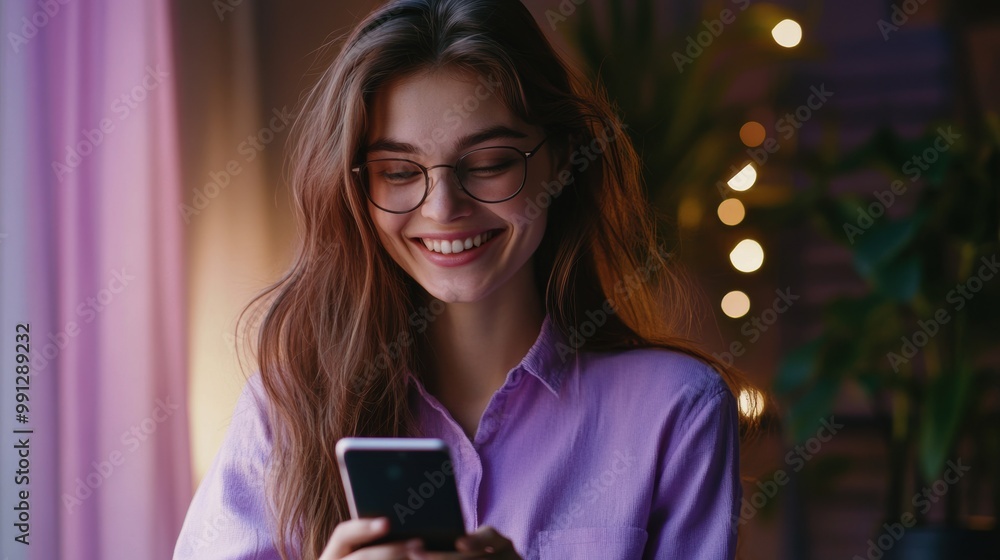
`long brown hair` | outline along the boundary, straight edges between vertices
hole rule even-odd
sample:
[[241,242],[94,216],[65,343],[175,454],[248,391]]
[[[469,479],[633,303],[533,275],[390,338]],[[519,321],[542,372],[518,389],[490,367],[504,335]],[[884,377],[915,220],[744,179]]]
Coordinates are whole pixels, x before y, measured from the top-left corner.
[[692,314],[678,267],[658,244],[656,220],[643,192],[638,155],[601,89],[591,85],[557,56],[527,9],[516,0],[400,0],[387,3],[370,14],[351,32],[338,55],[308,94],[294,127],[289,181],[301,237],[295,261],[285,276],[247,306],[266,308],[255,346],[274,440],[267,489],[276,523],[275,541],[283,557],[318,558],[336,524],[350,517],[335,460],[334,447],[340,437],[417,435],[404,376],[407,367],[418,372],[416,308],[422,292],[380,245],[365,197],[351,177],[350,166],[363,159],[371,98],[391,80],[425,69],[447,66],[473,71],[497,84],[494,94],[524,122],[542,127],[573,176],[564,189],[541,201],[548,211],[547,229],[535,256],[536,285],[555,324],[567,336],[591,313],[611,303],[616,312],[581,347],[593,351],[656,345],[684,352],[715,366],[734,392],[742,387],[741,378],[685,338]]

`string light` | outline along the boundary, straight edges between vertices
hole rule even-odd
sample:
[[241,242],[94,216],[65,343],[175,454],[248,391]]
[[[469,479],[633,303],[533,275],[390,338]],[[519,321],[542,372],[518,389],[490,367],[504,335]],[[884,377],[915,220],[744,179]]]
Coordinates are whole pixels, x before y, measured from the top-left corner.
[[731,318],[739,318],[747,314],[750,309],[750,299],[743,291],[735,290],[728,293],[722,298],[721,307],[724,313]]
[[763,126],[759,122],[753,121],[749,121],[740,128],[739,134],[741,141],[748,147],[756,147],[763,143],[766,138],[766,132]]
[[751,163],[747,163],[742,169],[727,182],[728,186],[735,191],[745,191],[752,187],[757,178],[757,173]]
[[738,399],[738,407],[741,414],[745,417],[752,419],[756,419],[763,413],[764,407],[764,395],[757,389],[750,388],[741,390]]
[[745,210],[744,206],[740,200],[735,198],[728,198],[720,203],[717,210],[717,214],[721,222],[730,226],[734,226],[742,222],[745,216]]
[[737,270],[747,273],[758,270],[763,263],[764,255],[763,249],[759,243],[751,239],[744,239],[736,245],[730,254],[730,259],[732,264]]
[[791,19],[785,19],[776,24],[772,31],[772,35],[776,43],[782,47],[791,48],[797,46],[800,42],[802,38],[802,29],[799,23]]

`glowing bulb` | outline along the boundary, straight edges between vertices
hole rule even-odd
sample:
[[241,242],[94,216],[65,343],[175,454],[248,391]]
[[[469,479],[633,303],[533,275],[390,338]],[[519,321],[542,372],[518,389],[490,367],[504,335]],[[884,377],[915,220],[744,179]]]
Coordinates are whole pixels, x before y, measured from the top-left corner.
[[778,45],[788,48],[796,47],[800,42],[802,38],[802,29],[798,22],[791,19],[785,19],[778,23],[772,30],[772,36]]
[[722,298],[721,305],[722,310],[729,318],[738,318],[748,314],[750,307],[750,301],[748,296],[744,292],[736,290],[728,293]]
[[758,389],[742,389],[738,398],[738,407],[741,414],[745,417],[752,419],[758,418],[762,413],[764,409],[764,396]]
[[755,121],[749,121],[742,126],[739,132],[740,139],[747,147],[756,147],[763,143],[766,138],[766,132],[763,125]]
[[738,243],[730,254],[730,259],[733,266],[739,271],[748,273],[758,270],[762,264],[764,257],[763,249],[759,243],[751,239],[745,239]]
[[725,225],[734,226],[742,222],[745,216],[745,209],[741,201],[735,198],[728,198],[720,203],[717,210],[718,217]]
[[757,177],[757,173],[752,164],[747,163],[740,171],[727,182],[728,186],[735,191],[745,191],[752,187],[755,182]]

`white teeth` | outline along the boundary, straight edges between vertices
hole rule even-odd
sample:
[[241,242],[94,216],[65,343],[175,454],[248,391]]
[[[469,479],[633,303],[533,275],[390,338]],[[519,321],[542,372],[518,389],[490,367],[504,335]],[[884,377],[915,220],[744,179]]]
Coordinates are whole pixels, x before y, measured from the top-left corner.
[[426,248],[431,251],[443,254],[456,254],[480,246],[493,237],[493,232],[488,232],[461,240],[446,241],[421,239]]

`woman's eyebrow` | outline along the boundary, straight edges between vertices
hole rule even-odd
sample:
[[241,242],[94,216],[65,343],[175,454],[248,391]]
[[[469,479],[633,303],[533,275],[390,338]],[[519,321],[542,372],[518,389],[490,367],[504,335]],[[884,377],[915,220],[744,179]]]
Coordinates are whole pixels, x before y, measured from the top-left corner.
[[529,136],[525,133],[502,125],[495,125],[484,130],[466,135],[460,138],[457,144],[457,148],[461,150],[488,140],[499,139],[521,139]]
[[369,152],[379,151],[396,152],[410,154],[417,154],[418,150],[414,145],[390,138],[379,138],[367,146],[366,150]]
[[[463,150],[471,146],[493,139],[519,139],[526,138],[528,134],[503,125],[496,125],[480,131],[471,133],[459,138],[456,146],[458,150]],[[392,138],[381,137],[375,140],[367,148],[368,152],[382,151],[409,154],[417,154],[421,152],[420,146],[433,145],[440,143],[430,139],[422,140],[416,145]]]

